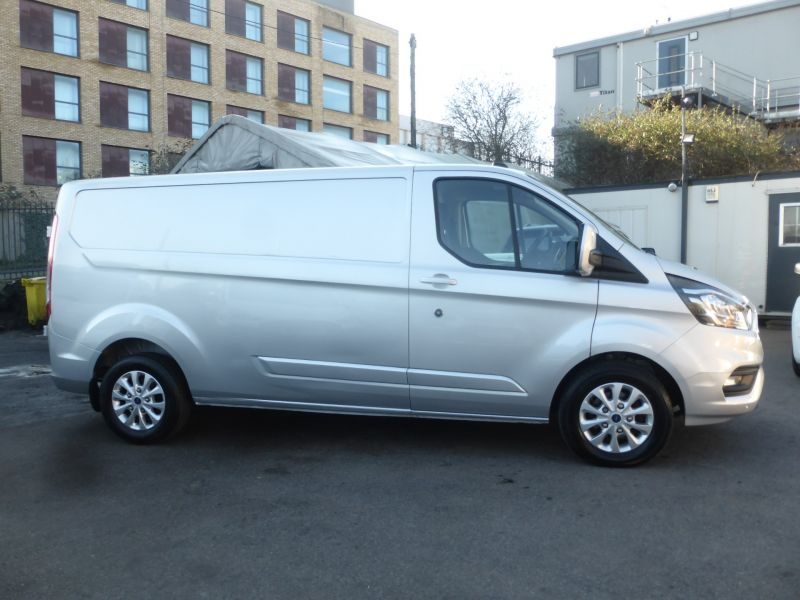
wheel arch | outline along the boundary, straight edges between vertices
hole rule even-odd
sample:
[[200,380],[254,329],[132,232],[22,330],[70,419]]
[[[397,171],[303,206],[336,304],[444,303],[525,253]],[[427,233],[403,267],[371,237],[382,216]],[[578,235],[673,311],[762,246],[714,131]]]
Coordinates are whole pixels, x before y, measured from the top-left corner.
[[126,337],[108,344],[100,354],[95,362],[92,373],[92,380],[90,384],[90,402],[94,410],[100,412],[99,399],[99,387],[105,373],[115,364],[125,357],[142,354],[157,356],[160,361],[175,369],[176,373],[181,379],[187,391],[188,385],[185,373],[178,361],[163,347],[152,341],[142,338]]
[[588,358],[574,366],[560,381],[551,399],[549,417],[551,423],[557,423],[559,406],[564,390],[579,372],[591,366],[605,362],[616,361],[622,361],[640,365],[645,365],[652,369],[659,381],[665,388],[673,406],[674,416],[683,416],[685,409],[684,398],[679,385],[669,372],[657,363],[649,358],[634,353],[624,352],[606,352]]

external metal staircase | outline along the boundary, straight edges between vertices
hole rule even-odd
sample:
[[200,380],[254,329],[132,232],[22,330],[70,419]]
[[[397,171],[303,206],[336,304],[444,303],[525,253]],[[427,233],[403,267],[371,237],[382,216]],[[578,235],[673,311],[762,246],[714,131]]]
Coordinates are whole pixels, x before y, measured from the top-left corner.
[[679,97],[684,94],[696,95],[699,105],[713,103],[741,113],[769,125],[800,120],[800,76],[782,79],[764,80],[747,74],[705,56],[700,52],[690,52],[685,54],[636,63],[636,90],[638,102],[649,104],[656,99],[668,95]]

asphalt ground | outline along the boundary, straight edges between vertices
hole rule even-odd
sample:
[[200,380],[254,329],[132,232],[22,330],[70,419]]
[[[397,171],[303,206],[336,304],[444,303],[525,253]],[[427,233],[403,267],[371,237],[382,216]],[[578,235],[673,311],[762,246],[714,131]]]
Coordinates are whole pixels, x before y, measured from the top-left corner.
[[722,426],[677,429],[664,452],[645,466],[621,470],[592,467],[573,456],[550,427],[539,426],[320,415],[232,409],[199,409],[185,434],[161,446],[137,447],[118,440],[82,397],[57,391],[46,374],[46,339],[22,332],[0,333],[0,598],[266,598],[285,599],[436,598],[800,598],[799,438],[800,434],[800,379],[791,372],[789,331],[764,329],[767,380],[759,410]]

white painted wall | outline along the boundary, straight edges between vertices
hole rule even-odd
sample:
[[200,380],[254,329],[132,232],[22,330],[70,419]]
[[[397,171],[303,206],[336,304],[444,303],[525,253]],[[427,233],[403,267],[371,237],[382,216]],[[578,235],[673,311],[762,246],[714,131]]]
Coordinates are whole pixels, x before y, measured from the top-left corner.
[[658,188],[628,189],[613,191],[579,192],[571,193],[572,197],[607,221],[621,228],[635,244],[641,247],[653,247],[659,256],[672,260],[680,260],[680,192],[672,193],[665,186]]
[[[763,312],[765,302],[768,249],[768,221],[769,195],[800,192],[800,175],[776,179],[731,182],[716,184],[719,188],[719,202],[706,203],[706,182],[698,182],[689,188],[687,263],[742,292]],[[659,257],[677,261],[680,257],[680,189],[673,193],[664,188],[620,189],[606,191],[574,192],[570,195],[606,220],[620,226],[637,245],[654,247]]]

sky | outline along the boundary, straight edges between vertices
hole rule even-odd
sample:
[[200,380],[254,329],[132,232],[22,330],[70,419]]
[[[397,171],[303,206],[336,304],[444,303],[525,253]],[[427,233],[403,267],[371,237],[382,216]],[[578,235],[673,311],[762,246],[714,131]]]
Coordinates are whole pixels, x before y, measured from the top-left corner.
[[553,48],[641,29],[653,24],[674,21],[757,3],[753,0],[672,0],[665,2],[658,0],[611,0],[604,2],[581,0],[558,0],[542,2],[529,0],[355,0],[355,14],[398,30],[400,50],[400,114],[410,115],[409,37],[413,31],[417,40],[416,64],[417,118],[444,122],[446,103],[459,81],[474,77],[485,79],[509,78],[520,86],[526,98],[525,106],[540,121],[539,138],[546,144],[553,124],[555,67]]

